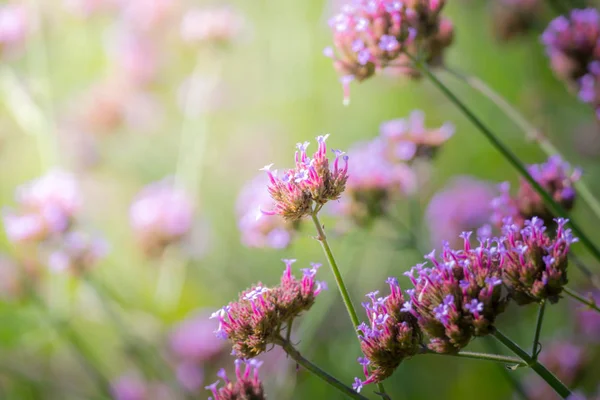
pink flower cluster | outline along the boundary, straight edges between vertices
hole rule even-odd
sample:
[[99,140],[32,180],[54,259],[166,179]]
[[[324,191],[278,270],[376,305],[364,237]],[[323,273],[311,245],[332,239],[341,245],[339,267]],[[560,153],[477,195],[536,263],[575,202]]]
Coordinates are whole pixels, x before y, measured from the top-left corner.
[[[491,222],[499,227],[503,226],[505,218],[511,218],[512,222],[522,227],[525,220],[535,217],[539,217],[547,224],[553,223],[554,213],[548,208],[540,196],[527,181],[521,178],[518,192],[514,198],[510,193],[510,186],[507,182],[500,185],[500,195],[491,201],[492,211]],[[528,170],[531,175],[552,197],[556,201],[567,210],[571,210],[577,197],[573,184],[580,179],[581,173],[579,169],[572,170],[570,165],[562,160],[559,156],[551,156],[545,163],[529,165]]]
[[16,197],[18,207],[17,211],[8,209],[4,210],[4,223],[8,239],[15,243],[46,241],[53,236],[65,233],[70,227],[81,207],[82,200],[77,182],[74,176],[67,172],[57,169],[49,172],[45,175],[17,188]]
[[[218,377],[224,381],[224,386],[219,388],[220,380],[206,387],[206,389],[211,391],[214,397],[209,397],[209,400],[265,400],[266,398],[263,387],[258,375],[258,371],[262,363],[257,360],[249,360],[245,361],[239,359],[235,361],[235,371],[236,381],[232,381],[228,378],[225,370],[221,369],[218,373]],[[245,369],[242,373],[241,367],[242,363],[246,365]]]
[[296,260],[283,260],[286,265],[280,284],[272,288],[268,288],[260,283],[241,293],[238,301],[231,303],[213,314],[210,318],[218,318],[220,323],[219,328],[216,332],[217,337],[230,340],[233,345],[233,353],[237,358],[247,359],[255,357],[265,351],[268,345],[276,342],[280,337],[280,330],[303,312],[309,310],[314,303],[317,295],[326,288],[326,284],[315,279],[320,264],[311,264],[311,269],[303,269],[303,277],[299,280],[292,274],[291,267]]
[[181,189],[175,187],[171,179],[166,179],[149,184],[135,198],[130,208],[130,224],[143,251],[150,256],[160,255],[166,247],[179,241],[189,233],[193,225],[194,206],[187,194]]
[[572,88],[578,91],[581,100],[592,105],[596,111],[597,118],[600,119],[600,92],[597,88],[600,77],[598,64],[600,60],[600,12],[593,8],[571,10],[570,16],[561,16],[551,21],[542,36],[542,41],[550,58],[550,62],[555,74]]
[[435,0],[410,0],[406,1],[394,0],[355,0],[342,7],[341,12],[330,19],[329,24],[333,32],[333,42],[338,54],[331,48],[326,48],[324,54],[334,60],[334,65],[341,77],[345,95],[344,102],[349,102],[349,85],[353,80],[362,81],[374,75],[377,71],[389,66],[395,61],[405,62],[407,58],[402,56],[403,51],[415,54],[420,51],[428,57],[427,61],[433,64],[440,62],[442,52],[452,42],[453,30],[451,23],[439,17],[445,1]]
[[[332,168],[330,168],[325,141],[329,135],[317,137],[318,147],[312,158],[308,157],[306,152],[309,142],[301,143],[297,145],[298,150],[295,155],[296,167],[284,173],[281,177],[277,175],[277,171],[271,172],[272,164],[264,167],[269,179],[268,191],[275,204],[273,210],[261,210],[265,215],[280,215],[288,221],[297,221],[312,214],[329,201],[339,199],[345,187],[348,176],[348,157],[338,150],[334,150],[335,157]],[[344,160],[344,165],[340,165],[340,158]]]

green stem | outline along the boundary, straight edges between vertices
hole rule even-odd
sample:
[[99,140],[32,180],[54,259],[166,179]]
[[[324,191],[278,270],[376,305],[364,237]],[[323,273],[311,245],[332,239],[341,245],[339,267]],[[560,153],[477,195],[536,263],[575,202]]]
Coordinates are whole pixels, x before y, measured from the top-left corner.
[[112,398],[110,386],[110,383],[92,362],[94,358],[88,350],[77,333],[67,321],[59,320],[52,316],[42,299],[40,299],[34,290],[30,290],[30,297],[45,315],[49,323],[56,331],[56,332],[65,336],[68,342],[72,347],[74,355],[83,369],[97,385],[101,393],[109,398]]
[[492,333],[495,338],[524,361],[564,399],[568,398],[571,394],[570,389],[545,367],[532,357],[516,343],[496,329]]
[[[527,138],[536,142],[543,151],[549,156],[559,155],[563,160],[564,158],[556,148],[547,138],[542,132],[533,125],[514,107],[503,98],[503,97],[490,87],[482,80],[472,75],[466,75],[447,67],[443,69],[476,90],[490,100],[504,112],[521,130],[525,132]],[[593,212],[599,220],[600,218],[600,204],[584,181],[579,180],[573,183],[578,194]]]
[[591,309],[596,310],[594,311],[600,312],[600,308],[593,299],[587,299],[582,295],[578,293],[567,287],[562,288],[566,294],[567,293],[569,296],[587,306]]
[[[350,317],[356,334],[358,331],[359,320],[356,311],[338,267],[335,258],[329,245],[322,225],[317,214],[319,209],[315,209],[311,215],[313,221],[318,234],[317,239],[320,242],[331,269],[348,314]],[[385,394],[385,390],[382,383],[378,383],[377,385],[379,392]]]
[[538,311],[536,326],[532,348],[532,352],[531,353],[534,360],[537,360],[539,353],[539,339],[541,332],[542,325],[545,309],[546,304],[545,300],[541,300]]
[[453,354],[446,354],[434,352],[426,349],[422,352],[425,354],[429,354],[462,358],[472,359],[479,360],[483,360],[497,362],[504,364],[518,365],[523,367],[527,366],[527,363],[518,358],[514,357],[494,354],[482,353],[465,351],[461,351],[457,353]]
[[[488,140],[519,173],[525,179],[557,216],[568,218],[568,214],[566,210],[551,197],[530,174],[525,166],[507,146],[503,144],[493,132],[477,118],[469,108],[446,86],[433,74],[427,66],[413,57],[412,55],[405,53],[415,64],[432,83],[469,119]],[[570,220],[569,224],[576,236],[578,236],[581,242],[594,256],[600,262],[600,250],[593,243],[574,220]]]
[[335,279],[338,288],[343,300],[345,306],[355,329],[359,326],[359,320],[356,311],[346,287],[338,267],[334,256],[328,243],[327,238],[316,212],[313,212],[311,216],[318,233],[317,239],[320,243],[323,249]]
[[298,364],[325,382],[334,387],[349,398],[363,400],[368,400],[366,397],[358,393],[335,378],[302,356],[299,351],[294,348],[290,342],[283,339],[284,338],[279,338],[276,342],[276,344],[280,345],[287,354]]

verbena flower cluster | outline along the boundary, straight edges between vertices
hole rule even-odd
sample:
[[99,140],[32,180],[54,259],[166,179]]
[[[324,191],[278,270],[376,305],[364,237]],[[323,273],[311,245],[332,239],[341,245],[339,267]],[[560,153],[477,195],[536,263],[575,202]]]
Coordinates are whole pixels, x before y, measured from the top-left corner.
[[298,226],[298,222],[290,222],[275,216],[264,216],[262,210],[266,210],[273,209],[275,204],[267,189],[269,181],[266,175],[262,174],[245,184],[239,194],[237,202],[238,226],[241,233],[241,241],[245,246],[258,248],[267,247],[278,249],[286,248],[290,244],[293,237]]
[[600,13],[594,8],[572,10],[569,16],[559,16],[550,23],[542,36],[542,42],[546,47],[546,51],[550,59],[551,66],[558,77],[567,83],[570,87],[579,92],[581,100],[587,103],[591,103],[595,109],[597,117],[600,118],[600,91],[596,88],[598,84],[598,68],[597,64],[600,60]]
[[297,279],[292,273],[292,264],[297,260],[283,260],[286,266],[279,285],[271,288],[267,287],[260,283],[241,293],[238,300],[213,313],[212,318],[218,318],[220,324],[216,334],[220,338],[229,340],[233,346],[233,354],[237,357],[243,359],[253,358],[265,351],[268,345],[277,342],[280,337],[281,330],[304,311],[308,311],[314,303],[317,295],[326,288],[326,284],[315,279],[320,264],[311,263],[311,268],[302,270],[303,274],[302,279]]
[[297,221],[312,214],[315,210],[320,208],[329,201],[339,199],[345,187],[348,176],[348,158],[342,151],[334,150],[335,158],[331,167],[327,155],[327,147],[325,142],[329,135],[317,137],[318,147],[312,158],[308,157],[306,152],[309,142],[299,143],[297,146],[298,150],[295,155],[295,168],[287,171],[282,176],[278,176],[277,171],[270,172],[272,164],[263,168],[267,173],[269,180],[268,190],[275,203],[273,210],[260,210],[267,215],[280,215],[288,221]]
[[353,161],[349,167],[346,189],[334,211],[339,214],[349,216],[360,226],[366,226],[376,218],[387,214],[390,210],[390,206],[403,197],[413,195],[418,189],[418,176],[411,163],[420,160],[429,161],[444,143],[452,136],[454,129],[449,122],[438,128],[426,128],[424,122],[425,117],[423,111],[415,110],[406,118],[400,118],[384,122],[380,127],[380,135],[372,140],[355,144],[348,152],[349,156]]
[[[353,80],[362,81],[374,75],[377,71],[396,63],[401,64],[410,60],[403,56],[403,51],[414,54],[424,54],[429,63],[435,65],[441,63],[443,52],[451,43],[453,38],[453,28],[451,23],[439,16],[446,1],[418,0],[401,1],[397,0],[354,0],[342,8],[341,12],[330,19],[329,24],[333,32],[333,40],[336,51],[332,48],[326,48],[324,54],[334,60],[334,65],[341,77],[345,95],[345,102],[349,102],[349,85]],[[407,74],[415,76],[415,71],[407,67]]]
[[[206,389],[211,391],[213,395],[209,400],[262,400],[266,399],[262,383],[258,375],[259,368],[263,362],[256,360],[249,360],[245,361],[239,359],[235,361],[235,371],[236,381],[233,381],[228,378],[225,370],[221,369],[217,375],[224,381],[224,386],[219,388],[220,380],[206,387]],[[242,363],[246,365],[243,372],[241,368]]]
[[371,303],[363,303],[370,321],[360,325],[362,349],[364,356],[358,359],[365,372],[366,380],[355,379],[354,388],[359,391],[366,384],[379,382],[392,374],[404,358],[420,353],[422,336],[427,336],[426,348],[437,353],[456,353],[467,345],[474,337],[487,335],[493,332],[496,318],[506,307],[509,301],[513,300],[522,305],[547,299],[550,303],[557,301],[567,281],[566,272],[570,247],[576,240],[569,229],[565,229],[566,219],[556,220],[557,231],[551,236],[547,232],[542,220],[536,217],[525,221],[525,227],[521,230],[507,219],[502,236],[494,238],[485,237],[479,238],[477,247],[473,247],[470,240],[471,232],[461,234],[464,243],[461,249],[453,250],[447,243],[438,258],[434,251],[425,257],[430,262],[416,265],[406,273],[414,287],[405,291],[409,298],[406,302],[394,277],[387,280],[392,294],[386,297],[377,297],[378,292],[368,293]]
[[176,187],[171,179],[166,179],[149,184],[137,194],[130,207],[130,224],[141,248],[148,256],[156,256],[161,254],[167,246],[178,242],[190,232],[193,222],[194,207],[192,201],[184,190]]
[[4,209],[3,214],[3,221],[7,236],[10,241],[20,246],[29,246],[37,253],[31,262],[39,263],[50,268],[55,271],[66,271],[76,274],[84,272],[96,264],[108,251],[107,244],[101,239],[88,233],[79,231],[76,225],[78,215],[82,207],[82,198],[79,185],[75,177],[66,171],[55,169],[42,176],[17,188],[16,193],[17,209]]
[[[500,187],[501,194],[492,201],[492,214],[491,221],[497,226],[501,226],[505,218],[510,217],[516,225],[523,226],[524,220],[534,217],[539,217],[547,224],[551,223],[555,216],[532,186],[521,177],[519,188],[515,197],[511,196],[509,183],[503,183]],[[580,169],[572,169],[570,165],[562,160],[559,156],[551,156],[545,163],[528,166],[529,173],[555,201],[567,210],[573,209],[576,198],[576,192],[573,184],[580,179],[581,173]]]
[[379,382],[390,376],[403,360],[418,353],[422,340],[421,331],[417,325],[417,319],[410,311],[410,307],[404,298],[396,278],[391,277],[386,281],[390,287],[390,294],[385,297],[378,297],[378,290],[367,295],[372,302],[363,303],[370,323],[363,323],[358,327],[362,353],[365,355],[358,360],[363,367],[366,379],[362,381],[356,377],[353,388],[359,392],[363,385],[375,382]]

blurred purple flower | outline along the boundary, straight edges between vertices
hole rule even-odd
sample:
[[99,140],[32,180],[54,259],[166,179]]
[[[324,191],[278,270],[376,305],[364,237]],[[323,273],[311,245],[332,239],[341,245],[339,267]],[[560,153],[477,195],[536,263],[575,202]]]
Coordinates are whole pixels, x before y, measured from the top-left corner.
[[382,123],[380,127],[380,133],[386,145],[388,157],[393,161],[410,161],[418,157],[431,158],[442,144],[444,144],[454,133],[454,126],[448,122],[438,128],[426,128],[424,123],[425,115],[421,110],[415,110],[406,118],[395,119]]
[[458,245],[461,232],[477,229],[489,221],[491,210],[490,204],[495,194],[492,185],[487,182],[479,180],[469,176],[461,176],[455,178],[431,198],[425,214],[430,233],[431,242],[434,246],[438,246],[444,241],[449,240],[452,247]]
[[277,249],[281,249],[287,247],[291,242],[295,230],[294,223],[286,221],[275,216],[263,215],[260,210],[268,210],[273,208],[275,203],[271,197],[267,189],[267,185],[269,181],[267,176],[261,174],[245,184],[238,197],[237,204],[238,226],[240,230],[242,243],[246,246],[251,247],[269,247]]
[[[578,333],[585,339],[595,344],[600,344],[600,314],[596,311],[585,307],[578,303],[574,303],[575,308],[574,312],[575,316],[575,326]],[[600,291],[595,290],[590,292],[589,291],[589,296],[594,300],[596,304],[600,304]]]
[[193,221],[194,207],[188,195],[182,190],[175,187],[171,179],[165,179],[146,186],[135,198],[130,208],[130,222],[133,230],[143,250],[149,255],[161,254],[165,247],[178,241],[188,234],[192,226]]
[[24,4],[19,4],[19,2],[0,4],[0,54],[4,55],[13,53],[19,50],[24,43],[29,32],[31,22],[29,19],[28,12]]
[[111,384],[111,390],[114,400],[158,400],[173,399],[177,398],[170,388],[165,384],[161,382],[148,382],[135,373],[129,373],[121,376]]
[[388,210],[390,205],[401,197],[413,194],[416,190],[416,175],[412,168],[403,163],[392,163],[386,156],[387,147],[385,141],[378,137],[370,141],[357,143],[348,152],[349,157],[352,161],[348,168],[348,179],[346,183],[346,190],[338,202],[333,204],[332,211],[337,214],[351,216],[355,222],[361,225],[366,224],[374,218],[384,215]]
[[43,241],[56,234],[64,233],[70,226],[81,205],[81,198],[78,184],[74,176],[63,170],[52,170],[45,175],[30,182],[19,186],[16,191],[16,199],[18,206],[16,211],[8,209],[4,211],[4,223],[8,239],[14,242]]
[[56,247],[48,257],[48,267],[55,272],[62,272],[67,271],[77,276],[95,266],[100,259],[107,255],[109,248],[108,243],[104,240],[79,231],[70,231],[65,234]]
[[214,331],[218,329],[218,322],[213,319],[209,319],[210,313],[206,312],[198,312],[175,326],[170,335],[170,346],[171,350],[178,360],[184,360],[189,362],[200,363],[208,361],[222,352],[224,345],[223,341],[215,337]]

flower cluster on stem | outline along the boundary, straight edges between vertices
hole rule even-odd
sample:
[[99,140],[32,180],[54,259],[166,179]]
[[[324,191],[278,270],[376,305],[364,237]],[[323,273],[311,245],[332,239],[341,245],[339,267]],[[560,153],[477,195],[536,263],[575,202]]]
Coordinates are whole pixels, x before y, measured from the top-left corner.
[[287,171],[282,176],[278,176],[276,171],[270,172],[271,165],[262,168],[267,172],[269,179],[268,191],[275,203],[273,210],[261,210],[264,215],[280,215],[288,221],[297,221],[312,214],[315,208],[319,209],[329,201],[339,199],[345,187],[348,176],[348,158],[342,151],[334,150],[335,158],[331,167],[327,155],[327,147],[325,142],[329,135],[317,137],[318,147],[312,158],[308,157],[306,152],[309,142],[299,143],[295,155],[295,168]]
[[219,328],[215,332],[218,337],[229,340],[233,346],[233,354],[240,358],[250,359],[266,351],[268,345],[276,343],[282,329],[302,313],[310,309],[314,303],[317,295],[326,288],[326,284],[315,279],[317,270],[321,265],[312,263],[310,269],[303,269],[303,275],[301,279],[297,279],[292,273],[292,265],[296,260],[284,260],[286,267],[279,285],[269,288],[259,283],[240,294],[238,301],[233,302],[214,313],[210,318],[219,318]]
[[[213,397],[209,397],[209,400],[262,400],[266,399],[262,383],[258,375],[259,368],[263,362],[256,360],[243,360],[237,359],[235,362],[235,382],[229,379],[225,370],[221,369],[218,373],[218,377],[224,381],[224,386],[219,387],[220,381],[205,387],[212,392]],[[245,364],[245,368],[242,372],[241,364]]]

